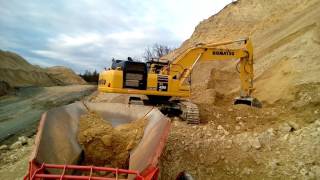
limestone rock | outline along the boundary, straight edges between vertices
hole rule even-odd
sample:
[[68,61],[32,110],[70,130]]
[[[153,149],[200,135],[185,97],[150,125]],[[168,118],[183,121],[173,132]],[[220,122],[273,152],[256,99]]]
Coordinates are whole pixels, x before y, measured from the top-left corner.
[[266,131],[261,133],[258,137],[260,143],[265,146],[269,148],[270,150],[271,148],[271,144],[274,137],[275,136],[273,128],[270,128]]
[[291,131],[292,129],[292,128],[288,123],[284,123],[280,125],[279,130],[281,133],[286,133]]
[[260,149],[261,147],[261,146],[260,142],[258,138],[251,138],[249,141],[251,146],[256,149]]
[[231,139],[226,141],[225,142],[225,147],[226,149],[230,149],[232,146],[232,140]]
[[18,138],[18,141],[20,141],[22,145],[26,145],[28,142],[28,138],[24,136],[22,136]]
[[6,145],[1,145],[0,147],[0,151],[3,150],[8,150],[10,148]]
[[242,171],[241,174],[245,175],[249,175],[253,173],[253,170],[250,168],[245,167]]
[[19,141],[18,141],[14,143],[10,146],[10,149],[17,149],[21,147],[22,147],[22,143]]
[[289,121],[288,124],[294,129],[292,130],[296,130],[300,129],[300,128],[299,124],[296,123],[292,121]]
[[314,174],[316,178],[320,178],[320,166],[315,166],[317,165],[313,166],[310,168],[312,173]]

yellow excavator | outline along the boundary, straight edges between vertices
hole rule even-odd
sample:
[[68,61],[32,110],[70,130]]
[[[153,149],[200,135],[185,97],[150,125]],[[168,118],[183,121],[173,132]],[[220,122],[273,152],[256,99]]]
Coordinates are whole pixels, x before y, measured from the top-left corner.
[[[147,95],[148,101],[161,106],[167,112],[177,112],[185,120],[189,123],[196,124],[200,123],[198,107],[190,101],[180,97],[190,97],[190,83],[189,79],[194,66],[199,62],[206,61],[239,60],[237,67],[240,77],[240,96],[235,99],[234,104],[244,104],[256,107],[261,107],[261,103],[257,99],[252,97],[254,72],[253,65],[253,45],[249,38],[238,40],[207,44],[198,44],[188,49],[179,55],[172,61],[154,60],[146,63],[133,61],[129,56],[128,61],[120,60],[113,60],[110,68],[100,73],[99,77],[98,90],[102,92],[111,93],[134,94]],[[181,99],[169,100],[173,97],[177,97]],[[226,48],[231,45],[233,48]]]

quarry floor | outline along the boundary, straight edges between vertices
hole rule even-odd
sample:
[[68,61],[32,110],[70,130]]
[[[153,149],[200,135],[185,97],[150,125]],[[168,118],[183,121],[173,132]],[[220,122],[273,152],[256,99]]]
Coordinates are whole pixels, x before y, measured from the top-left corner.
[[[160,160],[160,179],[174,179],[179,172],[184,171],[189,173],[196,179],[320,179],[320,111],[318,103],[302,103],[303,105],[290,106],[284,103],[270,104],[266,104],[262,109],[257,109],[242,105],[232,106],[231,98],[227,98],[222,101],[217,102],[213,104],[199,104],[204,122],[200,125],[190,125],[178,118],[172,118],[172,122],[170,134],[165,148]],[[29,157],[32,147],[34,136],[31,135],[25,139],[19,138],[20,143],[7,144],[8,147],[0,150],[0,179],[21,179],[25,173],[27,169]],[[103,94],[95,92],[86,98],[93,102],[114,102],[127,103],[128,99],[127,95],[107,94]],[[296,101],[304,101],[297,97]]]
[[32,87],[22,88],[9,95],[0,97],[0,144],[10,140],[22,135],[27,136],[34,134],[36,130],[37,124],[40,117],[43,112],[51,108],[71,103],[82,98],[87,95],[91,94],[95,90],[96,86],[90,85],[71,85],[69,86],[38,87]]

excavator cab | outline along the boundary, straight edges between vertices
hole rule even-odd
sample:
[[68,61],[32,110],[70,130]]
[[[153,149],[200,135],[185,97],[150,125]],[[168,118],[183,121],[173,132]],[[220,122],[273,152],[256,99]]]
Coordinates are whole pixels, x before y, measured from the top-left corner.
[[111,68],[113,70],[122,70],[123,72],[123,87],[125,88],[129,88],[141,90],[146,90],[147,85],[147,81],[148,71],[146,63],[133,61],[131,57],[130,58],[129,56],[127,61],[123,60],[114,60],[113,58]]

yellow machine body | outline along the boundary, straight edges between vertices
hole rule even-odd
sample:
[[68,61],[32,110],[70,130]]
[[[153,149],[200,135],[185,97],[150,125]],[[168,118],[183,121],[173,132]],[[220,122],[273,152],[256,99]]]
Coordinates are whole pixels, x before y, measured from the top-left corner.
[[[113,93],[138,94],[157,96],[180,97],[186,97],[190,96],[190,83],[188,83],[188,79],[195,64],[202,61],[239,60],[237,67],[240,75],[241,84],[240,85],[241,92],[240,93],[240,97],[250,97],[253,90],[253,47],[250,39],[243,39],[241,40],[210,44],[199,44],[186,50],[172,61],[166,65],[164,65],[157,69],[155,64],[151,64],[147,69],[146,75],[142,74],[129,73],[125,66],[116,66],[104,71],[100,73],[99,80],[98,90],[102,92]],[[129,68],[133,71],[137,70],[134,63],[139,63],[131,61],[132,62],[121,62],[133,66]],[[229,45],[233,47],[237,44],[237,48],[225,48]],[[138,83],[143,84],[138,89]],[[145,84],[140,80],[144,78]],[[130,87],[135,84],[135,87]]]
[[167,90],[159,90],[158,85],[158,74],[152,73],[148,73],[147,80],[147,86],[146,90],[142,90],[130,88],[123,88],[123,71],[121,70],[106,70],[101,73],[99,79],[99,83],[98,90],[102,92],[112,93],[133,94],[153,95],[157,96],[184,97],[189,97],[190,95],[190,86],[186,85],[182,86],[180,86],[180,81],[176,79],[173,79],[172,76],[168,75],[163,75],[168,77],[168,79]]

